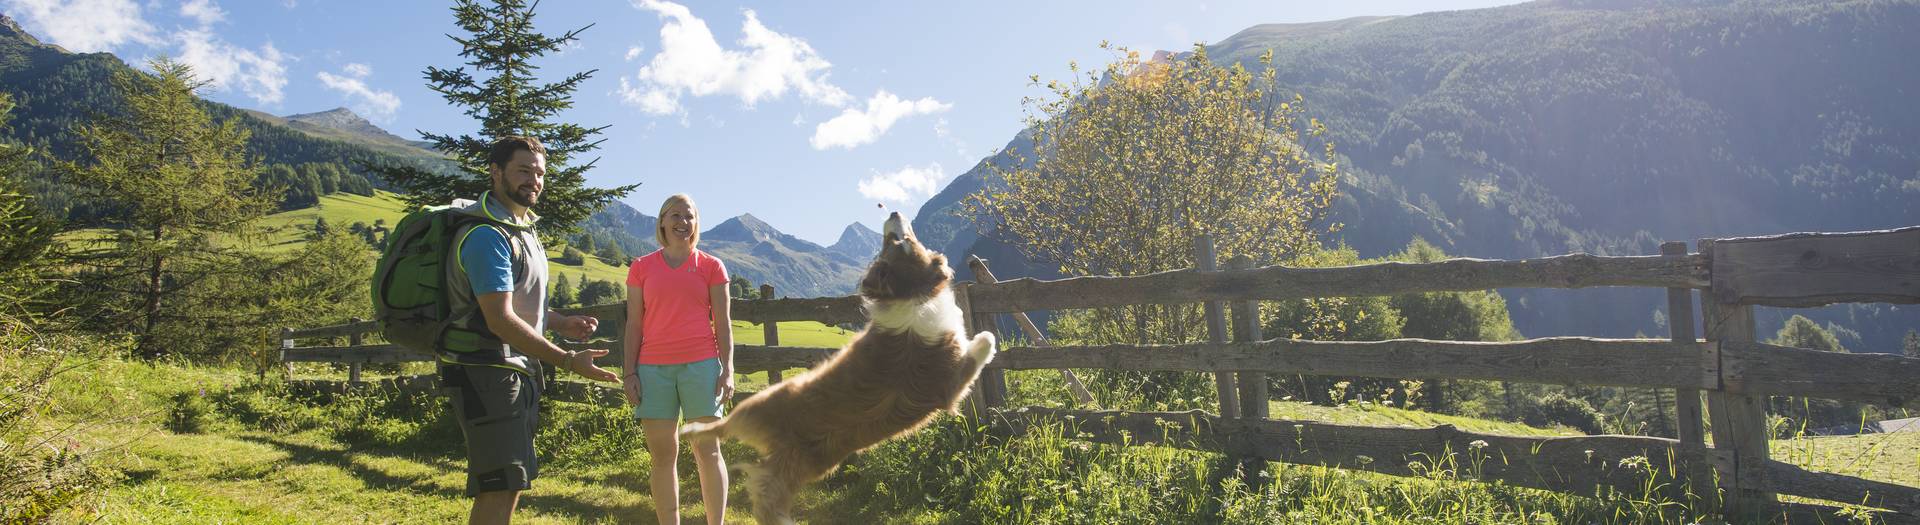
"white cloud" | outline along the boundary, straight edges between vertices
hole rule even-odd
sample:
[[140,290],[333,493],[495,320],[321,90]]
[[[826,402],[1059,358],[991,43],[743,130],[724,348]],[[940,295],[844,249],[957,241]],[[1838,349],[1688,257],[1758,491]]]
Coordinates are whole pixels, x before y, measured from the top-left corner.
[[[219,38],[211,29],[212,24],[226,20],[226,12],[210,0],[184,0],[179,7],[179,15],[197,23],[197,27],[162,35],[142,16],[140,4],[132,0],[0,0],[5,2],[8,12],[22,19],[37,34],[44,35],[52,42],[77,52],[115,51],[124,44],[134,43],[154,48],[178,46],[171,54],[179,61],[192,67],[198,77],[207,81],[210,89],[229,91],[237,89],[262,104],[277,104],[283,100],[283,90],[287,82],[284,61],[291,59],[269,43],[255,50],[237,47]],[[157,2],[148,2],[145,8],[162,9]]]
[[659,90],[643,90],[633,86],[629,79],[622,77],[620,81],[619,93],[623,102],[640,108],[647,113],[659,115],[667,115],[680,112],[680,107],[676,97]]
[[133,0],[7,0],[8,12],[22,20],[33,33],[47,38],[50,42],[76,52],[97,52],[108,51],[127,42],[151,44],[160,42],[153,26],[142,18],[139,5]]
[[210,0],[187,0],[181,4],[179,11],[181,15],[198,21],[201,26],[208,26],[224,20],[227,13]]
[[640,57],[643,51],[643,47],[637,44],[629,47],[625,53],[624,58],[625,61],[632,61]]
[[285,66],[281,63],[288,58],[270,43],[263,45],[258,51],[237,47],[217,38],[205,28],[193,30],[185,30],[173,35],[180,46],[178,60],[191,66],[199,77],[208,81],[210,88],[224,90],[238,89],[261,104],[277,104],[283,100],[283,89],[287,83]]
[[401,105],[399,98],[391,92],[375,90],[369,87],[364,80],[371,73],[369,68],[363,64],[354,63],[344,66],[343,71],[346,76],[335,75],[324,71],[317,73],[316,77],[329,89],[339,92],[353,101],[353,110],[374,120],[385,121],[391,119]]
[[902,99],[884,90],[880,90],[868,100],[865,109],[849,108],[836,117],[818,125],[810,141],[813,148],[823,150],[834,147],[851,148],[874,142],[900,119],[909,116],[942,112],[951,109],[952,105],[927,97],[916,100]]
[[858,183],[858,189],[863,196],[870,199],[903,203],[928,198],[937,192],[939,183],[946,178],[944,169],[938,162],[922,167],[907,166],[893,172],[878,173]]
[[634,77],[638,85],[622,84],[621,98],[649,113],[662,115],[684,110],[678,99],[684,96],[725,95],[735,97],[749,107],[764,99],[776,99],[791,91],[807,102],[838,107],[850,102],[849,94],[827,81],[830,64],[801,39],[771,30],[759,21],[754,10],[745,10],[741,38],[736,49],[725,48],[717,41],[705,22],[683,5],[661,0],[632,0],[635,8],[656,12],[664,22],[660,32],[660,50]]

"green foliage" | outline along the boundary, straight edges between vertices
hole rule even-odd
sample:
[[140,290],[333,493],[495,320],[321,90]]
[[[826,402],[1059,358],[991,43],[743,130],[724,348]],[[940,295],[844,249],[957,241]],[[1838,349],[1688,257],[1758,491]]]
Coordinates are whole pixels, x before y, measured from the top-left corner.
[[[1501,461],[1462,450],[1457,460],[1424,461],[1420,458],[1351,458],[1351,462],[1406,461],[1419,463],[1422,477],[1393,478],[1326,468],[1272,465],[1260,473],[1241,471],[1236,463],[1221,456],[1159,447],[1093,444],[1077,439],[1070,423],[1043,422],[1021,437],[1004,438],[987,435],[956,419],[945,419],[918,433],[877,446],[824,482],[823,491],[835,495],[833,515],[917,517],[916,523],[1278,523],[1297,524],[1348,523],[1648,523],[1697,521],[1703,515],[1684,502],[1672,502],[1653,494],[1610,494],[1595,498],[1537,492],[1500,485],[1465,482],[1479,475],[1475,461]],[[1654,484],[1667,480],[1658,468],[1641,470]]]
[[278,206],[279,210],[293,210],[317,206],[320,197],[339,192],[363,196],[374,196],[374,187],[366,177],[336,163],[304,163],[297,165],[275,164],[267,167],[254,182],[255,187],[269,189],[274,193],[284,195]]
[[0,359],[9,364],[0,368],[0,523],[46,523],[105,489],[111,474],[98,466],[97,454],[81,447],[74,441],[75,426],[50,420],[49,415],[61,412],[50,392],[58,379],[76,365],[60,354],[69,350],[66,340],[52,340],[37,333],[21,319],[0,314]]
[[[1521,334],[1514,327],[1504,298],[1493,290],[1468,292],[1435,292],[1392,297],[1391,303],[1407,320],[1402,329],[1402,337],[1463,341],[1508,341],[1522,339]],[[1509,410],[1503,414],[1485,410],[1487,385],[1461,381],[1429,381],[1426,390],[1428,407],[1441,412],[1483,415],[1503,415],[1511,419],[1520,415]],[[1414,263],[1432,263],[1450,258],[1442,250],[1416,236],[1403,252],[1389,258],[1396,261]],[[1504,406],[1516,404],[1509,396],[1502,396],[1499,405]],[[1510,392],[1510,385],[1500,385],[1503,393]]]
[[563,308],[571,306],[576,302],[576,290],[570,282],[568,276],[564,273],[560,273],[552,283],[552,288],[548,298],[548,307],[553,308]]
[[1606,417],[1583,400],[1569,397],[1561,393],[1556,392],[1548,394],[1529,406],[1522,419],[1528,424],[1534,426],[1563,425],[1577,429],[1588,434],[1603,434],[1606,427]]
[[316,217],[312,230],[309,236],[309,240],[318,240],[324,238],[332,233],[332,228],[326,221],[325,217]]
[[[26,192],[25,185],[18,177],[30,168],[30,150],[17,144],[0,143],[0,317],[26,319],[34,317],[34,309],[30,308],[51,286],[49,275],[55,260],[59,258],[54,237],[60,228],[60,223]],[[12,109],[12,98],[0,92],[0,123],[4,123]]]
[[[1775,430],[1778,435],[1787,435],[1823,428],[1860,424],[1863,417],[1861,404],[1825,399],[1778,397],[1769,397],[1769,412],[1784,419]],[[1834,331],[1820,326],[1804,316],[1793,315],[1768,343],[1783,346],[1831,352],[1848,353],[1847,349],[1839,343]]]
[[751,284],[751,282],[743,276],[737,275],[733,275],[729,282],[729,296],[736,299],[753,299],[758,298],[759,290]]
[[578,294],[578,300],[582,306],[591,306],[622,301],[626,299],[625,286],[608,281],[583,280],[584,284]]
[[460,46],[464,66],[447,69],[431,66],[425,70],[429,88],[443,95],[449,103],[480,121],[477,134],[421,134],[438,151],[458,161],[462,173],[444,174],[407,166],[390,166],[377,170],[382,176],[404,190],[411,206],[443,204],[457,198],[473,198],[491,186],[486,158],[492,140],[513,134],[537,138],[547,147],[547,175],[538,209],[544,234],[568,232],[594,212],[631,191],[637,184],[604,189],[587,187],[584,175],[594,162],[576,162],[576,157],[597,150],[602,139],[595,138],[602,129],[552,121],[556,115],[572,107],[571,95],[594,71],[575,73],[553,83],[533,84],[538,69],[533,60],[558,51],[577,39],[584,27],[553,37],[534,30],[534,7],[521,0],[493,0],[486,6],[479,0],[459,0],[452,9],[457,25],[471,37],[448,36]]
[[586,258],[586,254],[576,247],[568,246],[562,250],[562,255],[553,261],[561,264],[572,265],[584,265]]
[[251,186],[257,170],[248,162],[244,148],[247,132],[232,120],[216,124],[200,107],[196,92],[203,84],[187,66],[164,58],[149,63],[155,75],[129,72],[116,77],[115,84],[124,94],[129,111],[125,115],[103,116],[74,130],[86,155],[81,162],[60,162],[61,169],[89,200],[112,210],[101,217],[113,227],[110,243],[97,243],[80,258],[89,270],[76,286],[107,327],[128,327],[139,336],[136,351],[149,358],[190,345],[214,317],[187,304],[223,290],[209,286],[212,277],[230,274],[247,256],[233,243],[216,242],[216,236],[250,236],[252,222],[270,211],[271,199]]
[[205,430],[212,405],[206,400],[206,393],[203,389],[198,391],[176,393],[169,404],[165,426],[168,431],[180,434],[200,433]]
[[[1386,297],[1300,299],[1262,303],[1262,335],[1266,338],[1277,338],[1331,341],[1376,341],[1400,338],[1407,319]],[[1356,398],[1369,400],[1384,397],[1400,406],[1407,406],[1409,385],[1393,379],[1348,377],[1269,375],[1270,390],[1275,398],[1285,398],[1331,406]],[[1292,267],[1325,267],[1354,265],[1379,261],[1361,261],[1354,249],[1343,247],[1317,251],[1298,258]]]
[[[1137,53],[1103,44],[1115,60],[1092,72],[1070,65],[1071,79],[1045,83],[1049,97],[1028,100],[1026,123],[1036,146],[1031,158],[995,171],[1005,182],[968,196],[963,204],[972,215],[990,217],[980,228],[1006,233],[1030,258],[1054,262],[1067,275],[1141,275],[1193,266],[1194,238],[1212,236],[1221,260],[1240,255],[1259,261],[1287,261],[1316,249],[1321,235],[1334,227],[1322,222],[1335,194],[1337,177],[1333,145],[1319,140],[1319,123],[1307,121],[1301,99],[1269,96],[1275,70],[1259,72],[1212,63],[1203,46],[1176,60],[1144,62]],[[1169,344],[1198,341],[1202,336],[1199,308],[1185,305],[1101,309],[1065,314],[1076,331],[1067,337],[1091,344],[1117,342]],[[1207,383],[1194,374],[1102,373],[1094,380],[1141,384],[1147,399],[1204,395]]]
[[1793,315],[1769,342],[1774,345],[1843,353],[1849,352],[1838,340],[1833,332],[1800,315]]

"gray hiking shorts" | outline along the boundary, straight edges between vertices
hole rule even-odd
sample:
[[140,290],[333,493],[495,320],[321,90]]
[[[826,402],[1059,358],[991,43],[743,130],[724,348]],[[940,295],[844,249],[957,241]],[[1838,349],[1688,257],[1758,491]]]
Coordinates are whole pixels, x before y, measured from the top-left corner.
[[538,461],[533,444],[535,429],[539,421],[539,399],[541,388],[538,380],[518,371],[494,366],[441,364],[440,369],[441,386],[446,389],[452,410],[464,437],[468,458],[468,475],[466,493],[469,497],[488,492],[529,490],[538,473]]

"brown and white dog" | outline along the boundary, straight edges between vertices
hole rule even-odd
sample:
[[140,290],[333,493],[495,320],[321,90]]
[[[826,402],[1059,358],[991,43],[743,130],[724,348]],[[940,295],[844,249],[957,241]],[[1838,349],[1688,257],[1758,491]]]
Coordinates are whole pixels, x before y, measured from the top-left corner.
[[994,353],[995,338],[987,331],[964,339],[962,314],[948,286],[952,276],[945,257],[922,246],[897,211],[886,220],[882,248],[859,286],[870,316],[869,326],[826,362],[742,401],[730,415],[711,423],[690,423],[680,428],[682,439],[707,436],[738,439],[759,451],[763,457],[758,463],[744,466],[756,519],[761,523],[793,523],[789,512],[800,486],[824,478],[852,454],[925,425],[941,410],[957,411],[959,402]]

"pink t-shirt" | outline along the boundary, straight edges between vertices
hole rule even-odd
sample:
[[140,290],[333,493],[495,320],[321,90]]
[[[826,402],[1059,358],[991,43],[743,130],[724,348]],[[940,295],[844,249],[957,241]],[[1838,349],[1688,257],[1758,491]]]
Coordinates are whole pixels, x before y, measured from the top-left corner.
[[724,264],[718,259],[695,248],[690,258],[678,267],[669,267],[661,250],[635,259],[628,273],[627,286],[641,292],[643,302],[642,339],[638,362],[645,365],[668,365],[694,362],[718,356],[717,342],[712,323],[710,286],[727,284],[729,278]]

